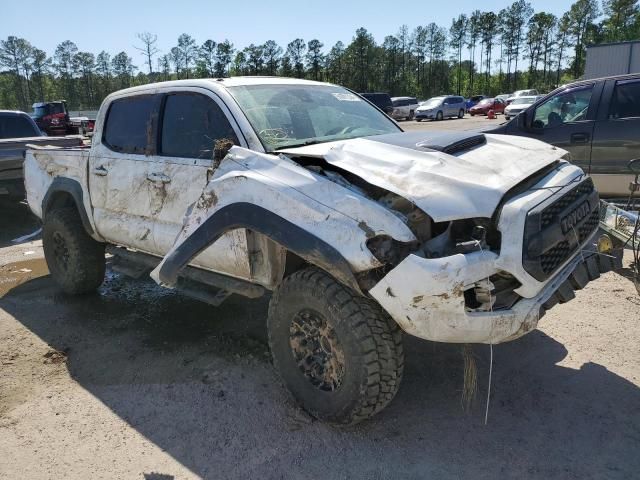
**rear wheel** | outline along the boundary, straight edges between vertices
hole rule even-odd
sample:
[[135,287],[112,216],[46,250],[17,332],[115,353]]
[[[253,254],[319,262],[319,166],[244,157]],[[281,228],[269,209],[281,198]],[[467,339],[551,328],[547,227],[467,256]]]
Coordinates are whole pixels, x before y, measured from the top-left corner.
[[410,120],[413,120],[414,116],[414,111],[412,110],[411,109],[409,117],[406,119]]
[[438,111],[436,116],[436,120],[441,121],[443,118],[443,113],[442,111]]
[[67,294],[81,294],[93,291],[103,283],[105,272],[105,244],[96,241],[89,236],[85,230],[76,208],[62,208],[49,212],[46,216],[43,228],[43,247],[46,261],[50,272],[54,280]]
[[462,118],[464,117],[464,113],[465,113],[463,109],[460,109],[458,113],[458,118]]
[[269,307],[268,326],[269,342],[274,364],[286,386],[298,403],[312,415],[322,420],[343,425],[353,424],[369,418],[384,408],[395,396],[402,378],[404,357],[400,329],[377,304],[356,294],[319,269],[313,267],[296,272],[285,279],[274,293]]

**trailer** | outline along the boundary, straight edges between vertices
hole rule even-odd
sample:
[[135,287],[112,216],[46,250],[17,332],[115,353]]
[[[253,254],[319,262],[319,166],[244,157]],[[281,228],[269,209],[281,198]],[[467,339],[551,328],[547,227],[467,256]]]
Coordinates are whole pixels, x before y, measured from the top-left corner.
[[584,79],[590,79],[618,75],[636,73],[640,73],[640,41],[629,41],[622,42],[591,45],[587,47]]

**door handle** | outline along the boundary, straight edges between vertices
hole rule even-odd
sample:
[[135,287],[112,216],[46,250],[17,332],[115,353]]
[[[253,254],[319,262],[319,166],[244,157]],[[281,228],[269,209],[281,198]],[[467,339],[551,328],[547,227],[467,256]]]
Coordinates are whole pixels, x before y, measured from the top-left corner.
[[160,173],[149,173],[147,176],[147,180],[152,181],[150,182],[161,183],[165,184],[171,182],[171,178],[164,174]]
[[100,165],[102,166],[95,167],[92,171],[93,174],[99,176],[106,176],[108,173],[107,169],[104,166]]
[[589,142],[590,136],[588,133],[574,133],[570,135],[570,140],[572,144],[584,144]]

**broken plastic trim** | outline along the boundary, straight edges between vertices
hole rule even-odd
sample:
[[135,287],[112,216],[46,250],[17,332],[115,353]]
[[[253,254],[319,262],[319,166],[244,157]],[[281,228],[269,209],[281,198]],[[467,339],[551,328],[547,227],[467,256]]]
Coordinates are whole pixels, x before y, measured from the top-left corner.
[[335,279],[359,293],[362,293],[347,260],[333,247],[305,230],[274,213],[251,203],[239,202],[222,207],[207,219],[174,251],[166,257],[158,273],[158,277],[161,283],[167,285],[175,285],[180,272],[192,259],[227,232],[239,228],[245,228],[261,233],[308,262],[319,267],[332,275]]

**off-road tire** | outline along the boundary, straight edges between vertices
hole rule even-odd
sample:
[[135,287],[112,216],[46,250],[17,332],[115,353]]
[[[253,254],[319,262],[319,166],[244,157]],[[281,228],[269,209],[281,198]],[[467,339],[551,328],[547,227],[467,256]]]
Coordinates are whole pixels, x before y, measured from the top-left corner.
[[[268,333],[273,362],[283,382],[296,401],[313,416],[321,420],[340,425],[351,425],[369,418],[387,406],[395,396],[402,379],[404,362],[401,332],[396,323],[374,302],[358,295],[321,270],[312,267],[295,272],[287,277],[275,291],[270,302],[268,318]],[[293,320],[299,318],[300,312],[312,312],[321,316],[333,330],[344,359],[341,384],[331,391],[322,390],[311,381],[296,361],[291,336]]]
[[439,121],[443,120],[443,113],[442,111],[438,111],[436,115],[436,120]]
[[60,208],[47,213],[43,228],[43,245],[45,257],[49,270],[55,282],[68,294],[82,294],[94,291],[102,284],[105,274],[105,245],[92,239],[85,230],[77,210],[73,208]]

